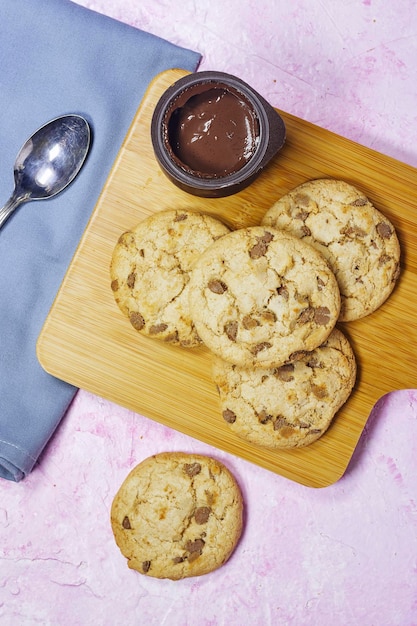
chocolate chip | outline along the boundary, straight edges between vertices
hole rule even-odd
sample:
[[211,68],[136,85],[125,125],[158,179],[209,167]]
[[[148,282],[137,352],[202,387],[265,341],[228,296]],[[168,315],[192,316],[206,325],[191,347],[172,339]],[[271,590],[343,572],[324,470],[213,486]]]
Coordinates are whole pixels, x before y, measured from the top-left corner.
[[125,529],[131,529],[131,525],[128,516],[125,516],[122,522],[122,527]]
[[251,353],[255,356],[260,352],[268,349],[272,347],[272,344],[268,342],[262,342],[258,344],[257,344],[251,349]]
[[364,237],[367,235],[366,231],[354,225],[352,226],[348,226],[344,228],[340,231],[342,235],[343,234],[349,236],[360,237]]
[[[184,347],[193,347],[194,341],[199,342],[197,343],[202,343],[201,339],[197,336],[196,335],[193,341],[193,339],[184,339],[180,341],[180,345]],[[174,341],[178,343],[179,340],[177,331],[175,331],[175,338],[172,334],[165,338],[165,341]]]
[[128,275],[127,280],[127,285],[131,290],[134,287],[136,279],[136,273],[134,272],[132,272]]
[[310,202],[310,196],[309,198],[308,194],[302,193],[297,193],[294,199],[297,205],[306,206],[308,206]]
[[164,331],[168,328],[168,325],[164,323],[159,323],[161,324],[154,325],[150,327],[149,332],[152,335],[158,334]]
[[288,359],[288,362],[291,362],[298,361],[305,357],[306,354],[308,354],[308,352],[304,350],[300,350],[292,353],[290,355]]
[[276,322],[276,315],[273,311],[267,310],[262,313],[262,319],[267,322],[272,323]]
[[179,564],[183,562],[184,562],[185,558],[180,556],[177,556],[172,559],[174,564]]
[[293,375],[294,371],[294,366],[292,363],[288,363],[278,368],[274,371],[274,375],[280,380],[284,382],[290,382],[295,379]]
[[136,312],[134,312],[130,314],[130,322],[135,329],[139,330],[143,329],[145,325],[145,321],[143,317],[140,313]]
[[230,321],[232,322],[227,322],[224,327],[225,334],[226,334],[230,341],[231,341],[235,342],[237,337],[238,331],[238,323],[235,321]]
[[279,433],[282,438],[289,438],[296,434],[297,432],[296,428],[292,424],[280,429],[280,433]]
[[322,290],[325,285],[325,282],[319,277],[317,277],[317,286],[319,291],[323,291]]
[[112,291],[117,291],[119,288],[119,284],[117,279],[116,279],[111,282],[111,287]]
[[192,463],[184,465],[184,470],[187,475],[191,477],[195,476],[201,472],[201,464],[197,462]]
[[392,257],[387,254],[382,254],[379,258],[378,262],[378,266],[381,267],[383,266],[390,261]]
[[325,385],[314,385],[314,383],[311,387],[313,393],[318,399],[322,399],[328,396],[327,389]]
[[262,237],[257,237],[257,243],[249,250],[249,255],[252,259],[256,259],[260,258],[265,255],[268,248],[268,244],[272,241],[273,235],[266,230]]
[[310,322],[314,319],[314,315],[315,315],[313,307],[309,307],[305,309],[304,309],[300,314],[297,321],[301,324],[306,324]]
[[242,324],[245,329],[249,330],[258,326],[259,326],[259,322],[254,318],[248,315],[246,315],[242,320]]
[[232,411],[229,409],[225,409],[222,414],[224,419],[227,423],[233,424],[236,420],[236,414]]
[[309,217],[309,213],[306,211],[302,210],[295,215],[295,219],[300,219],[298,220],[304,221]]
[[144,573],[146,573],[150,570],[151,564],[151,562],[149,561],[144,561],[142,564],[142,569]]
[[[164,341],[168,343],[178,343],[179,341],[179,335],[177,330],[175,330],[168,335],[164,337]],[[183,343],[185,347],[187,344],[186,340],[185,339],[182,343],[181,341],[181,346]]]
[[200,538],[198,538],[193,541],[189,540],[187,542],[185,547],[186,549],[190,554],[195,553],[201,554],[203,548],[205,544],[204,540]]
[[330,310],[326,307],[318,307],[315,309],[314,316],[314,320],[317,325],[325,325],[329,323],[330,319]]
[[174,218],[174,222],[177,222],[187,220],[188,218],[187,214],[179,214]]
[[214,293],[219,294],[223,294],[228,288],[226,284],[222,281],[218,279],[211,279],[208,284],[208,288]]
[[205,524],[208,520],[211,510],[210,508],[206,506],[202,506],[197,508],[194,515],[196,523],[200,525]]
[[386,239],[390,239],[392,235],[392,230],[388,223],[380,222],[376,227],[377,232],[381,238]]
[[355,200],[350,203],[350,206],[358,207],[366,205],[368,202],[367,198],[366,197],[362,197]]
[[249,256],[253,259],[257,259],[265,255],[267,248],[267,247],[263,242],[259,242],[253,246],[249,252]]
[[288,289],[285,285],[281,285],[277,290],[278,295],[280,295],[284,300],[288,301],[289,297],[289,293]]
[[278,430],[287,426],[288,426],[288,423],[283,416],[277,416],[274,422],[274,430]]
[[269,414],[264,410],[263,410],[257,414],[258,421],[262,424],[265,424],[272,419],[272,416]]

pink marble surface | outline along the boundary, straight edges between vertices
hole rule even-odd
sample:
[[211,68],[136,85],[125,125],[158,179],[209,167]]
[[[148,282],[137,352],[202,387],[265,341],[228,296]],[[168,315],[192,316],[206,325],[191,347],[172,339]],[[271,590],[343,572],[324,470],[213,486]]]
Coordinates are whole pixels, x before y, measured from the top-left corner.
[[[416,626],[417,622],[417,390],[401,390],[384,397],[375,405],[347,472],[338,483],[320,490],[306,488],[167,428],[81,390],[32,474],[20,484],[0,482],[0,625],[94,625],[136,624],[182,626],[307,625]],[[239,75],[261,92],[273,105],[417,167],[417,2],[413,0],[285,0],[196,2],[192,0],[77,0],[83,5],[203,53],[202,69],[218,69]],[[223,568],[207,576],[177,582],[152,580],[128,569],[112,538],[108,512],[115,492],[130,469],[148,455],[165,450],[182,450],[210,454],[223,461],[237,475],[246,501],[245,531],[233,557]]]

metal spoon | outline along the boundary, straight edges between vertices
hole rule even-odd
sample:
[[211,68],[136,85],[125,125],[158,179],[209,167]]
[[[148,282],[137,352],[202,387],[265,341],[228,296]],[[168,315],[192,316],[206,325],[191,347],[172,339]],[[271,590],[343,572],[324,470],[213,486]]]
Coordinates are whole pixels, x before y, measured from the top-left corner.
[[84,162],[90,145],[90,128],[86,120],[78,115],[66,115],[52,120],[37,130],[26,142],[19,151],[14,167],[14,175],[15,187],[12,195],[6,203],[0,210],[0,229],[15,210],[24,202],[52,197],[62,191],[74,178],[78,173]]

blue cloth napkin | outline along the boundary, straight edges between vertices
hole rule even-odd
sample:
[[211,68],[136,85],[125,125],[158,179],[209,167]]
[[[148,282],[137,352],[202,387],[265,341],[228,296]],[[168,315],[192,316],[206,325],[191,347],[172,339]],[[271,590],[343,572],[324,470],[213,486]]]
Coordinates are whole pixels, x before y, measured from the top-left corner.
[[164,40],[84,8],[68,0],[0,0],[0,206],[6,202],[13,189],[13,164],[19,149],[32,132],[51,119],[63,114],[74,113],[83,115],[91,124],[93,139],[88,159],[75,181],[61,194],[52,199],[24,204],[9,219],[0,231],[0,477],[19,482],[32,470],[46,444],[54,432],[76,392],[75,388],[47,374],[38,363],[36,356],[36,342],[51,305],[126,133],[151,79],[164,70],[178,67],[194,72],[201,58],[198,53],[178,47]]

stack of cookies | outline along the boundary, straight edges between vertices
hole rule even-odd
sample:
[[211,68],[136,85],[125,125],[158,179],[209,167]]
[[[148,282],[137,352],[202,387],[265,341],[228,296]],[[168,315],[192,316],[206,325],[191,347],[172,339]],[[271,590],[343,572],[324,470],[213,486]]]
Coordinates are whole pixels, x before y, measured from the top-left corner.
[[223,419],[235,434],[257,445],[275,449],[306,446],[322,436],[352,391],[356,376],[355,358],[348,340],[336,326],[337,321],[349,322],[371,314],[388,298],[398,277],[400,249],[394,227],[359,190],[342,181],[322,178],[304,183],[277,201],[266,213],[260,225],[232,231],[214,217],[187,210],[162,211],[144,220],[133,230],[123,234],[115,247],[111,263],[112,288],[117,304],[136,329],[143,334],[188,348],[204,344],[213,352],[213,379],[218,388]]
[[[357,366],[350,342],[336,326],[338,321],[349,322],[371,314],[388,298],[399,275],[400,246],[393,226],[358,190],[342,181],[324,179],[307,182],[280,199],[267,211],[260,225],[232,231],[216,218],[188,210],[171,210],[154,214],[120,237],[111,260],[111,285],[117,305],[139,333],[189,349],[204,345],[213,353],[213,380],[220,394],[220,413],[230,429],[238,436],[258,446],[275,449],[307,446],[323,435],[354,388]],[[174,579],[205,574],[221,566],[231,555],[242,533],[243,498],[236,480],[226,467],[210,457],[173,452],[159,454],[144,460],[129,473],[112,502],[111,523],[115,539],[130,567],[148,576]]]

